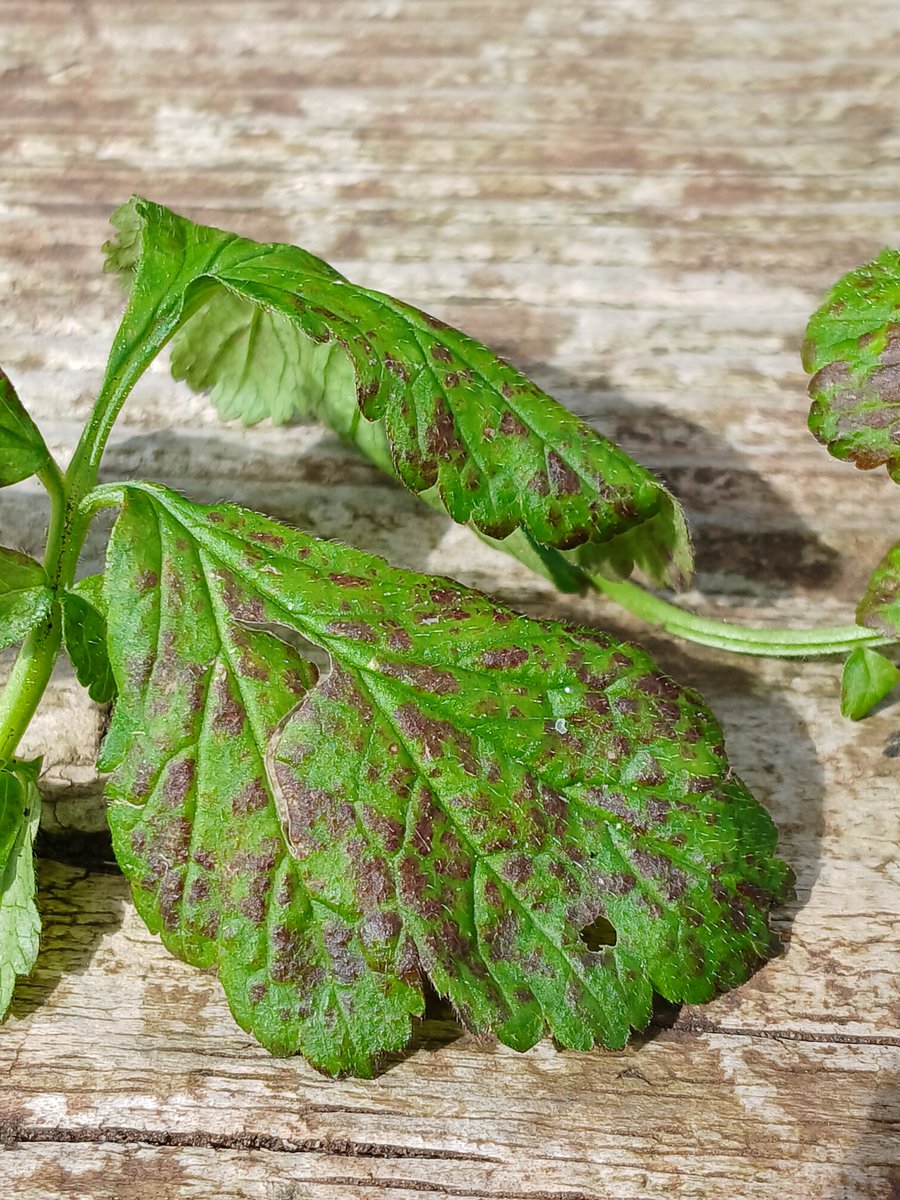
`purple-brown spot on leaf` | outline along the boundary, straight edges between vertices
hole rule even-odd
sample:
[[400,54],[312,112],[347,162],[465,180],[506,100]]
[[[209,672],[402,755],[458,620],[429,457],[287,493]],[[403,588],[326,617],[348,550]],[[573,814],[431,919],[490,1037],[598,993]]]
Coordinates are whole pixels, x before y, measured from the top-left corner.
[[183,806],[195,780],[196,772],[196,761],[191,758],[185,758],[177,761],[170,766],[163,778],[163,796],[166,804],[171,808],[179,808]]
[[375,633],[371,626],[362,621],[337,620],[328,623],[325,628],[328,634],[341,637],[360,642],[373,643],[377,640]]
[[515,647],[504,647],[495,650],[485,651],[481,656],[481,665],[489,669],[512,669],[522,665],[530,658],[527,650]]
[[246,715],[238,699],[234,696],[229,678],[226,674],[222,673],[216,680],[215,689],[217,703],[214,712],[214,726],[228,737],[238,737],[243,731],[246,719]]
[[341,587],[348,588],[366,588],[370,586],[370,581],[364,577],[356,575],[339,572],[332,572],[327,576],[333,583]]
[[513,438],[525,438],[528,433],[528,429],[520,419],[508,409],[505,409],[501,418],[499,425],[499,432]]

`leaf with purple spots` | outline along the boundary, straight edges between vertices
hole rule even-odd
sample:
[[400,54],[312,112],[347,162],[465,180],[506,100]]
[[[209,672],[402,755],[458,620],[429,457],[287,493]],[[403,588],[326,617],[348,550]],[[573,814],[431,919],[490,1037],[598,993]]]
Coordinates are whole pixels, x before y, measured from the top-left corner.
[[[101,767],[112,770],[110,818],[116,851],[146,921],[177,954],[202,966],[216,966],[237,1020],[277,1053],[298,1050],[324,1071],[370,1074],[380,1054],[406,1044],[427,982],[451,1000],[465,1027],[523,1050],[547,1034],[570,1047],[619,1046],[649,1019],[653,990],[673,1001],[701,1001],[745,979],[778,945],[768,926],[769,908],[790,889],[790,871],[776,858],[774,825],[727,766],[720,730],[700,699],[659,673],[645,651],[597,633],[522,617],[451,581],[396,570],[378,558],[298,532],[235,506],[197,506],[156,484],[101,487],[97,498],[122,507],[110,544],[106,581],[110,653],[119,693]],[[271,631],[282,626],[327,652],[331,666],[322,675]]]
[[[351,283],[322,261],[291,245],[255,243],[190,221],[136,197],[113,217],[120,235],[109,247],[108,268],[135,276],[132,296],[112,352],[108,382],[126,387],[171,337],[173,373],[198,391],[209,391],[222,416],[251,423],[267,417],[279,422],[301,412],[314,413],[414,492],[557,580],[572,579],[572,565],[626,576],[638,564],[656,581],[684,585],[691,573],[691,551],[681,507],[657,478],[484,345],[405,302]],[[568,553],[572,563],[550,561],[533,547]]]
[[814,376],[808,386],[812,402],[809,419],[810,429],[835,457],[850,460],[863,470],[885,465],[892,478],[900,483],[900,251],[885,249],[876,259],[848,273],[834,285],[827,299],[808,322],[803,352],[804,367]]

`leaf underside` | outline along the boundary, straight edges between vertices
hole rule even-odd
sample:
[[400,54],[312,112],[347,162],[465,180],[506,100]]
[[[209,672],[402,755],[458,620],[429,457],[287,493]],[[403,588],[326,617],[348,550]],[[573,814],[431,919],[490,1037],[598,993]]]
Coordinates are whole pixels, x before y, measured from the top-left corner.
[[[661,675],[643,650],[590,631],[527,620],[452,582],[396,570],[375,557],[318,540],[236,507],[197,507],[158,485],[133,484],[116,491],[122,508],[110,542],[105,586],[110,654],[118,695],[100,766],[111,771],[109,816],[116,851],[142,916],[170,949],[195,965],[216,967],[236,1020],[275,1053],[300,1052],[323,1071],[371,1075],[380,1054],[404,1047],[423,1008],[424,981],[451,1000],[465,1027],[523,1050],[548,1033],[568,1047],[619,1046],[649,1019],[653,989],[674,1001],[698,1002],[745,979],[778,944],[767,926],[768,907],[790,890],[790,871],[773,856],[776,834],[769,818],[727,766],[719,728],[698,697]],[[331,666],[319,679],[312,663],[272,631],[281,627],[326,650]],[[613,929],[615,945],[591,946],[582,933],[600,919]]]
[[809,419],[810,429],[835,457],[850,460],[863,470],[885,465],[893,480],[900,481],[900,252],[885,249],[875,260],[845,275],[832,289],[826,301],[809,320],[803,352],[804,366],[813,376],[808,387],[812,402]]
[[40,934],[40,919],[35,900],[35,882],[33,847],[40,816],[40,799],[36,782],[39,763],[15,763],[0,769],[0,1019],[4,1016],[9,1006],[17,978],[30,972],[37,957]]
[[[137,274],[119,340],[123,347],[153,320],[172,342],[172,372],[196,390],[209,391],[221,415],[251,423],[266,417],[282,422],[303,411],[317,416],[356,444],[416,494],[432,494],[453,519],[501,542],[519,532],[557,554],[590,547],[590,561],[617,574],[628,574],[636,563],[659,581],[683,586],[692,571],[690,546],[681,508],[655,477],[483,345],[421,311],[387,295],[356,286],[314,256],[287,244],[258,244],[190,221],[137,197],[115,215],[119,238],[108,245],[108,269]],[[506,548],[516,554],[522,543],[514,538]],[[634,529],[641,537],[622,537]]]

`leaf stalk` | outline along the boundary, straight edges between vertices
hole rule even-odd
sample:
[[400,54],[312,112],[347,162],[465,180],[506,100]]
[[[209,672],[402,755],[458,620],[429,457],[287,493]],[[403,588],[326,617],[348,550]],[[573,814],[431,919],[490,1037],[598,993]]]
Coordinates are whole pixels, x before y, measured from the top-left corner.
[[739,654],[775,658],[808,658],[844,654],[861,645],[872,647],[892,644],[895,640],[858,625],[851,625],[810,629],[793,629],[738,625],[720,619],[705,617],[685,610],[631,581],[613,581],[594,574],[591,581],[600,591],[629,612],[650,624],[675,636],[709,647]]

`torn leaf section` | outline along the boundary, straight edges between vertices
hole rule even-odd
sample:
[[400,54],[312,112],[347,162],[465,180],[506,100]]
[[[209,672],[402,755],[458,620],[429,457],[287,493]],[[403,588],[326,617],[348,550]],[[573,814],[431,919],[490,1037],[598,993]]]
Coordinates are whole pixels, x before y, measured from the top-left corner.
[[900,480],[900,252],[885,249],[875,260],[845,275],[832,289],[826,301],[809,321],[802,358],[807,371],[814,374],[808,388],[813,402],[809,418],[810,429],[835,457],[850,460],[863,470],[885,465],[893,479]]
[[[408,304],[353,284],[296,246],[259,244],[189,222],[145,200],[135,199],[118,219],[122,238],[108,250],[111,268],[135,272],[135,285],[113,356],[116,380],[129,343],[140,336],[156,351],[173,336],[173,371],[196,389],[209,390],[223,415],[250,422],[311,412],[353,441],[415,494],[433,492],[452,519],[501,542],[519,529],[536,543],[564,552],[587,544],[603,548],[616,540],[617,571],[631,570],[625,554],[643,544],[652,549],[640,562],[657,581],[679,584],[690,574],[691,555],[681,510],[659,480],[479,342]],[[621,539],[630,530],[641,531],[641,543]]]
[[7,486],[28,478],[42,470],[49,460],[50,454],[42,436],[22,404],[8,376],[0,368],[0,487]]
[[19,642],[48,617],[52,605],[53,597],[44,568],[35,560],[22,552],[0,546],[0,649]]
[[40,818],[40,797],[36,786],[40,763],[36,761],[30,763],[14,762],[0,769],[0,1019],[6,1014],[18,978],[30,972],[37,958],[40,936],[40,918],[35,901],[36,890],[33,849]]
[[[566,1046],[619,1045],[648,1019],[653,989],[673,1000],[701,1001],[746,978],[777,944],[767,925],[769,907],[790,889],[790,871],[775,858],[773,824],[728,767],[719,728],[700,700],[659,673],[645,651],[593,632],[528,620],[451,581],[396,570],[374,557],[302,534],[238,507],[193,505],[159,485],[134,484],[118,490],[123,507],[110,544],[107,587],[110,649],[119,695],[101,766],[113,770],[110,816],[116,850],[146,920],[178,954],[218,970],[238,1021],[279,1053],[297,1049],[325,1070],[370,1073],[379,1053],[405,1044],[427,980],[452,1002],[466,1026],[522,1049],[549,1033]],[[327,651],[332,666],[322,677],[268,631],[274,622]],[[615,943],[594,948],[580,935],[607,921]]]

